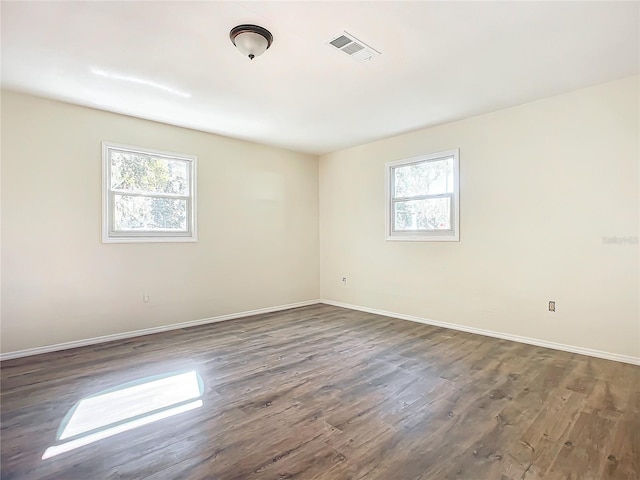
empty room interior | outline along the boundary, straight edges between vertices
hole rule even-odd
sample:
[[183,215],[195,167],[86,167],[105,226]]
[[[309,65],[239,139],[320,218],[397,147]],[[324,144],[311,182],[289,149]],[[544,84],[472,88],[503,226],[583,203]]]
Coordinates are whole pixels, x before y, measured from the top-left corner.
[[2,479],[419,480],[638,480],[640,470],[640,2],[230,1],[96,1],[1,1],[1,168],[0,475]]

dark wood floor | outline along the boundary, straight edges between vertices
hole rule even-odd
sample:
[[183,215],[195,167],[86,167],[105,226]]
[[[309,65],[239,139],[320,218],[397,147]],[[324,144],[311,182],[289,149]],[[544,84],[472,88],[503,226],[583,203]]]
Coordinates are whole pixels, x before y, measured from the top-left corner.
[[[315,306],[3,362],[1,378],[1,470],[3,479],[213,479],[217,480],[340,479],[386,480],[487,479],[616,479],[637,480],[640,476],[640,367],[478,336],[324,305]],[[204,381],[203,406],[43,460],[43,453],[56,442],[56,434],[64,416],[82,398],[146,377],[195,368]]]

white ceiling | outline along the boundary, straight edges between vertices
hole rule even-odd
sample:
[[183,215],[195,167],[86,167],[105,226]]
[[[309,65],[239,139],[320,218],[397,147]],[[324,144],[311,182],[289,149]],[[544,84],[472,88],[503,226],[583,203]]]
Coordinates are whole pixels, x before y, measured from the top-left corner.
[[[640,69],[640,2],[214,2],[2,2],[2,87],[130,115],[316,154],[330,152],[418,128],[447,122],[638,73]],[[262,56],[252,61],[240,55],[229,40],[229,29],[241,23],[257,23],[274,34],[274,45]],[[383,53],[371,61],[359,63],[324,42],[345,30]]]

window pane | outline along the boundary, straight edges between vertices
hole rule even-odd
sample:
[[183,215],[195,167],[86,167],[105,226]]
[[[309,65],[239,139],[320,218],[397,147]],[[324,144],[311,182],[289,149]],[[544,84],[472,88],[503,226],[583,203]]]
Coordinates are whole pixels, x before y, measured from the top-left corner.
[[154,231],[187,232],[187,201],[183,199],[143,197],[137,196],[114,195],[114,219],[113,226],[115,231]]
[[400,231],[433,230],[451,230],[451,217],[450,213],[451,205],[451,197],[442,197],[429,199],[394,202],[394,231]]
[[410,197],[419,195],[434,194],[453,193],[453,157],[440,160],[432,161],[427,161],[394,168],[393,171],[394,179],[395,197]]
[[188,196],[189,192],[189,162],[185,161],[140,153],[111,150],[111,189],[116,190],[140,193],[157,193],[172,194]]

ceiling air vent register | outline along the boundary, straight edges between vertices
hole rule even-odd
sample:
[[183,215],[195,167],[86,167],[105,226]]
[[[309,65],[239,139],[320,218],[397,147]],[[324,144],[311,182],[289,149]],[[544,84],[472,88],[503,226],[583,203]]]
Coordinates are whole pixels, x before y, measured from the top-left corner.
[[345,31],[326,42],[330,46],[339,50],[359,61],[371,60],[374,56],[382,54],[381,53],[360,40],[359,40]]

